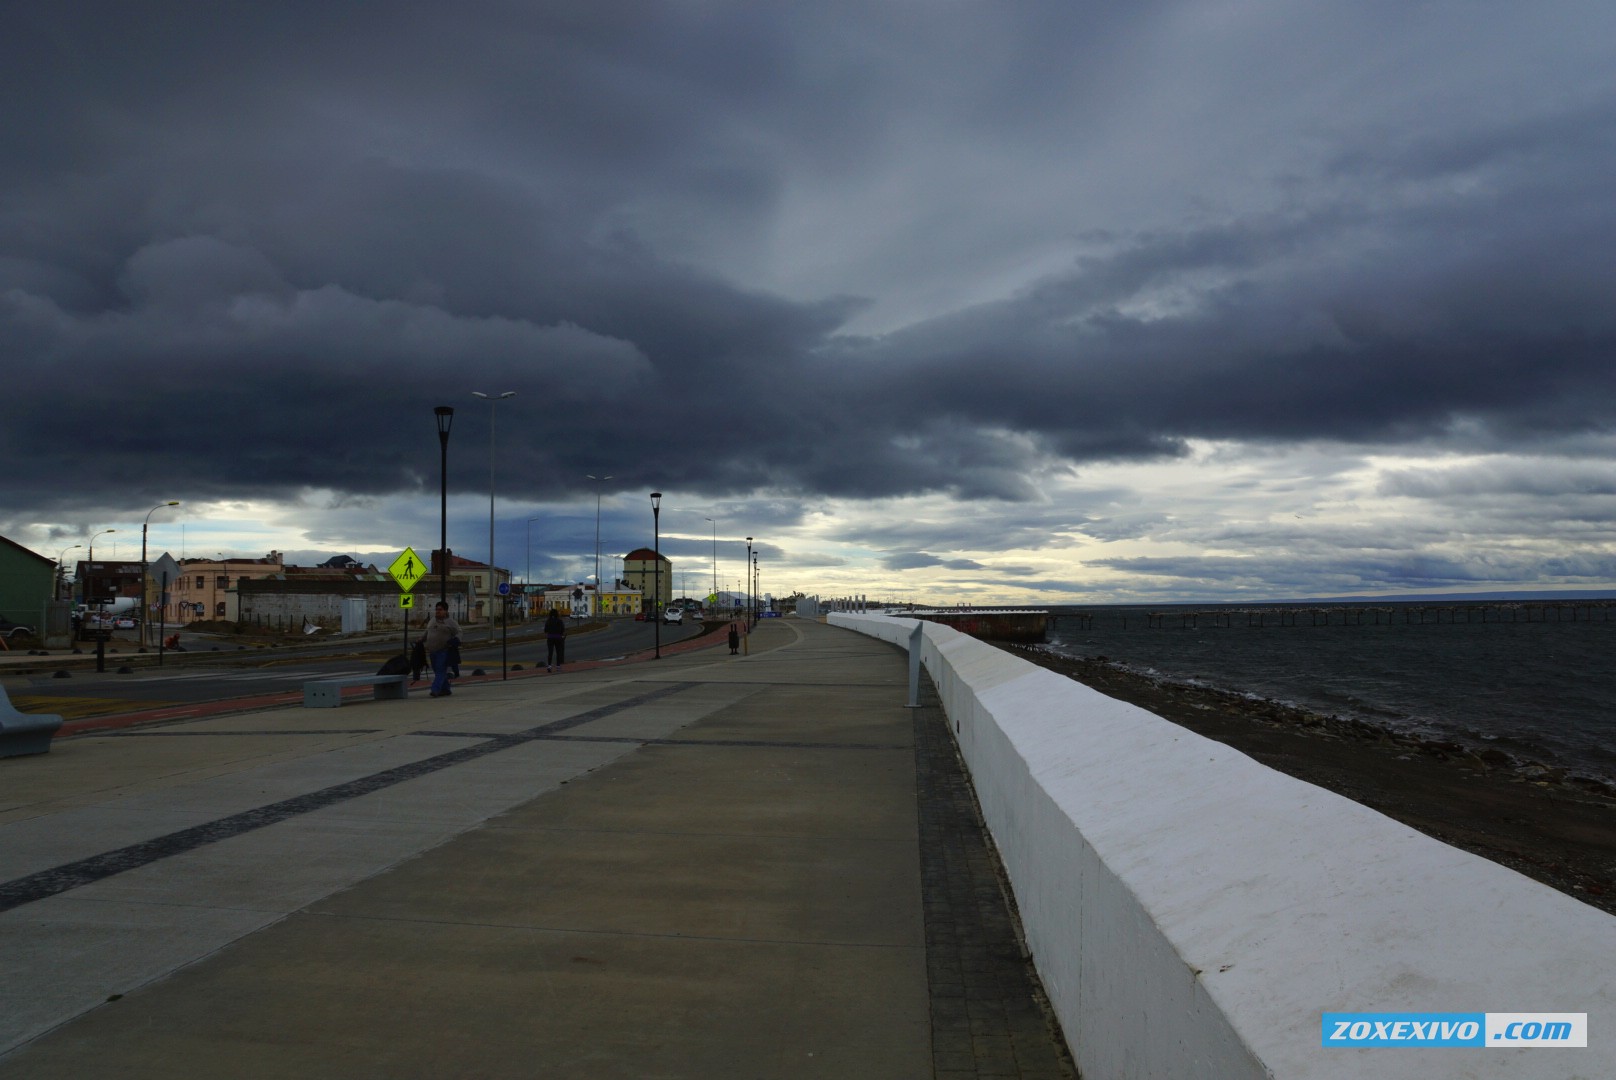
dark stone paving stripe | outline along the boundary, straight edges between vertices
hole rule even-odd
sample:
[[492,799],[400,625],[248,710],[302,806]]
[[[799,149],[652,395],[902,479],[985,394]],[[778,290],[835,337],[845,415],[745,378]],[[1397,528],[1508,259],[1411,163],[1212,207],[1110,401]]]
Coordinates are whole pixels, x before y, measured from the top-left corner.
[[368,794],[628,710],[683,691],[698,684],[675,682],[608,705],[519,732],[492,737],[474,746],[465,747],[161,836],[153,839],[69,863],[0,884],[0,912],[71,890],[145,865]]
[[[612,743],[664,746],[772,748],[856,750],[911,750],[910,744],[875,744],[765,740],[661,738],[651,737],[567,735],[547,735],[538,737],[546,741]],[[482,739],[504,738],[502,734],[453,731],[419,730],[409,734],[432,737]]]
[[1009,1076],[1045,1080],[1079,1076],[1021,942],[1019,922],[1006,897],[998,855],[990,842],[968,777],[929,679],[924,707],[914,710],[914,723],[922,885],[935,1076],[942,1077]]
[[328,729],[282,730],[271,729],[244,731],[202,731],[198,732],[176,731],[111,731],[89,733],[84,738],[178,738],[201,737],[262,736],[354,735],[378,733],[386,729]]

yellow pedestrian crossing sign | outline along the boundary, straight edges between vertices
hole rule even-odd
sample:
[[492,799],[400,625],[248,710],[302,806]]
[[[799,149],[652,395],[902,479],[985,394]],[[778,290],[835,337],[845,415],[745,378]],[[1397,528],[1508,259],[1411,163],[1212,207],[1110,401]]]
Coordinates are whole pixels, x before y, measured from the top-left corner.
[[410,609],[414,606],[413,602],[414,598],[412,593],[405,592],[400,594],[398,598],[398,606],[402,609]]
[[427,571],[411,547],[406,547],[389,567],[389,573],[404,593],[409,593],[417,582],[426,575]]

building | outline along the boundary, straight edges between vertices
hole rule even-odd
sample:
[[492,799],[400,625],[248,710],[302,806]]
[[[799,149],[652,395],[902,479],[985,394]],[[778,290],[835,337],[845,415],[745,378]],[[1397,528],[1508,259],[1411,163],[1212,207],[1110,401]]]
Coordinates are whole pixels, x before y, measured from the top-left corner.
[[[624,565],[622,583],[629,588],[656,602],[659,607],[664,607],[671,601],[673,580],[671,561],[651,549],[641,548],[630,552],[623,557]],[[660,563],[660,574],[657,569]]]
[[[282,553],[272,551],[262,558],[220,559],[189,558],[177,561],[178,572],[168,584],[166,604],[159,608],[163,583],[153,575],[148,575],[146,608],[154,620],[167,624],[180,625],[202,621],[240,621],[239,590],[243,582],[279,575],[285,572]],[[135,591],[138,591],[139,562],[135,564]]]
[[[435,581],[430,592],[420,586],[410,594],[404,594],[388,574],[354,574],[339,576],[294,572],[303,568],[289,568],[285,574],[239,582],[240,624],[270,630],[293,631],[314,625],[332,633],[362,622],[366,630],[404,629],[406,617],[417,628],[429,617],[439,595]],[[450,579],[448,599],[451,615],[463,623],[471,599],[469,581]],[[401,607],[400,601],[408,596],[412,606]],[[363,610],[361,618],[355,608]]]
[[[447,578],[454,593],[453,582],[465,582],[472,598],[470,614],[456,617],[458,622],[473,623],[485,621],[490,613],[497,615],[497,607],[487,603],[501,584],[510,585],[511,571],[458,556],[450,548]],[[429,590],[436,597],[438,586],[436,582],[442,578],[441,549],[431,552],[429,575],[415,586],[424,595]]]
[[597,592],[593,584],[579,583],[574,585],[548,587],[544,593],[540,615],[556,610],[578,617],[634,615],[642,611],[643,597],[640,592],[619,585],[613,588]]
[[47,603],[53,598],[56,566],[53,560],[0,536],[0,616],[14,624],[32,627],[38,634],[45,625]]
[[75,592],[79,602],[91,607],[110,604],[119,599],[140,597],[141,563],[137,560],[81,560],[76,563],[75,580]]

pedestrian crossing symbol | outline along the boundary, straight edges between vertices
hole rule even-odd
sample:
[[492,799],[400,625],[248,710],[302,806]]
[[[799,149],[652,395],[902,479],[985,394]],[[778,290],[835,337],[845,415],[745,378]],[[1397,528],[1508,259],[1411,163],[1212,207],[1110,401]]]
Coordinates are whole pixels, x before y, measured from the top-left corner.
[[[389,567],[389,573],[404,593],[408,594],[419,580],[426,575],[426,570],[412,548],[406,547]],[[412,606],[406,604],[400,606]]]

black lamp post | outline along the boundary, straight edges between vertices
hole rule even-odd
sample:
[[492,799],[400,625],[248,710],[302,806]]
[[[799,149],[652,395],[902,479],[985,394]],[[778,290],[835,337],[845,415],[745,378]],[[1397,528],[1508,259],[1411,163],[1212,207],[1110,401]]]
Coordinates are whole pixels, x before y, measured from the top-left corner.
[[653,491],[650,495],[653,510],[654,524],[654,597],[652,611],[655,627],[655,658],[660,658],[660,627],[661,623],[660,600],[660,577],[659,518],[662,493]]
[[752,562],[752,549],[753,537],[748,536],[746,539],[748,544],[748,553],[746,565],[746,613],[747,625],[750,626],[754,624],[752,613],[753,606],[751,572]]
[[447,449],[454,412],[453,407],[439,406],[434,409],[440,446],[440,601],[447,604],[448,552],[446,540],[447,505]]

